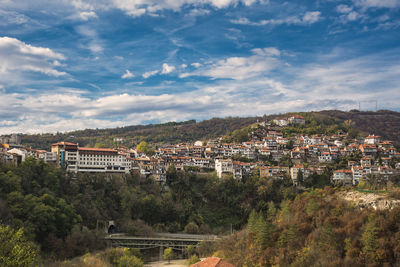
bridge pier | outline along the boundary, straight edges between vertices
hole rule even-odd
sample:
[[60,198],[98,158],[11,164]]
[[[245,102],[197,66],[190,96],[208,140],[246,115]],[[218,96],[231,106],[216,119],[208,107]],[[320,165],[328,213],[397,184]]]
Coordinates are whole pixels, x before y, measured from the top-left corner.
[[162,261],[163,261],[164,246],[161,245],[159,248],[159,260]]

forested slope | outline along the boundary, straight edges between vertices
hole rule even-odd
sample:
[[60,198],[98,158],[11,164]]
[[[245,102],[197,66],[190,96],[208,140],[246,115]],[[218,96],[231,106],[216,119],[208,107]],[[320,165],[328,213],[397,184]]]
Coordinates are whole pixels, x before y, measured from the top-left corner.
[[[379,135],[386,139],[400,143],[400,112],[383,110],[375,112],[364,111],[362,112],[354,110],[349,112],[334,110],[325,110],[327,111],[279,114],[257,117],[239,117],[215,118],[198,122],[191,120],[183,122],[171,122],[162,124],[130,126],[117,128],[103,129],[89,129],[64,133],[32,135],[23,135],[22,139],[24,144],[31,146],[35,148],[48,149],[52,143],[64,140],[78,143],[82,146],[91,146],[108,147],[118,144],[112,140],[116,137],[121,137],[125,140],[119,143],[128,146],[135,146],[142,141],[150,143],[168,143],[191,142],[198,140],[203,140],[216,138],[248,126],[255,122],[287,117],[293,114],[302,114],[306,119],[307,125],[314,127],[303,133],[323,133],[327,130],[334,130],[341,129],[332,125],[348,124],[358,131],[365,134],[374,134]],[[318,126],[331,126],[331,128],[325,127],[320,128],[325,131],[318,130]]]

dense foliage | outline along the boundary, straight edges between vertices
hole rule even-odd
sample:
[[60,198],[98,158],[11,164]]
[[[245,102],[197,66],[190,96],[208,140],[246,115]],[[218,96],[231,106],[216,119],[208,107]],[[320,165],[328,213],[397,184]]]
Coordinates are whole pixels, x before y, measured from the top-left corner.
[[138,250],[126,248],[112,248],[100,252],[94,253],[88,253],[81,257],[76,258],[72,260],[68,261],[50,263],[46,264],[50,267],[100,267],[143,267],[144,265],[141,254]]
[[224,257],[240,266],[398,266],[400,262],[400,208],[379,211],[369,210],[362,210],[338,198],[333,189],[327,187],[323,190],[319,189],[298,195],[293,201],[288,200],[282,201],[278,210],[272,202],[268,207],[257,212],[253,211],[249,217],[247,228],[220,242],[218,255]]
[[[105,244],[102,238],[110,220],[116,221],[117,230],[136,235],[151,235],[155,232],[172,232],[228,234],[231,229],[240,230],[247,226],[247,230],[239,232],[221,243],[219,253],[238,265],[257,266],[279,265],[284,266],[310,266],[314,263],[319,266],[363,265],[367,263],[378,265],[389,264],[399,264],[400,216],[399,208],[389,211],[377,211],[361,210],[338,199],[333,190],[329,188],[329,173],[314,174],[302,182],[301,189],[294,187],[289,176],[282,179],[261,178],[255,173],[240,181],[231,178],[218,179],[215,173],[197,173],[190,170],[177,172],[173,165],[167,170],[167,185],[161,186],[150,179],[143,178],[136,172],[126,175],[94,174],[69,174],[60,169],[46,163],[29,158],[18,167],[0,166],[0,224],[9,226],[6,232],[20,236],[14,240],[25,240],[39,244],[42,258],[46,260],[62,260],[105,248]],[[392,190],[392,196],[397,196],[398,179],[379,185],[379,190]],[[377,189],[376,184],[367,180],[362,182],[364,188]],[[201,256],[215,252],[200,246]],[[326,188],[302,193],[308,187]],[[122,260],[138,262],[128,255]],[[88,257],[88,261],[99,259]]]
[[243,182],[232,179],[218,179],[214,173],[204,174],[197,174],[190,171],[176,171],[173,167],[168,170],[167,177],[168,187],[161,186],[150,179],[141,178],[137,172],[127,175],[84,174],[73,175],[65,173],[61,170],[46,163],[32,159],[28,159],[18,167],[0,166],[0,213],[1,223],[18,229],[23,227],[28,239],[40,245],[42,255],[46,258],[63,259],[72,257],[106,247],[101,237],[110,219],[116,222],[117,230],[139,235],[150,235],[155,231],[198,233],[228,233],[231,228],[240,229],[246,224],[248,215],[253,208],[262,209],[271,201],[278,203],[286,198],[293,199],[297,190],[292,187],[290,179],[278,180],[264,180],[257,177],[249,177]]
[[24,234],[22,229],[14,230],[7,226],[0,225],[0,266],[37,266],[40,262],[39,252],[37,247],[31,242],[28,242]]

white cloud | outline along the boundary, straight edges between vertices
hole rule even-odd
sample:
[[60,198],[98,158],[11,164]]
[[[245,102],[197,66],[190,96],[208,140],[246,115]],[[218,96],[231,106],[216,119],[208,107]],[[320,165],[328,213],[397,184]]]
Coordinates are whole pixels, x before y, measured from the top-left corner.
[[[399,86],[400,78],[400,64],[391,60],[396,53],[392,51],[392,53],[384,53],[334,62],[323,64],[311,64],[303,66],[299,69],[295,68],[292,70],[297,76],[292,86],[297,89],[299,93],[303,92],[313,96],[317,99],[339,98],[357,101],[364,100],[378,99],[382,103],[390,103],[394,97],[398,99],[400,90]],[[338,58],[342,58],[347,51],[332,52],[328,57]],[[396,107],[393,105],[387,104],[387,108]]]
[[400,1],[398,0],[353,0],[353,1],[355,4],[356,5],[363,8],[395,8],[400,6]]
[[343,14],[339,16],[341,24],[342,23],[345,23],[355,21],[364,17],[366,16],[364,15],[363,15],[353,10],[353,8],[343,4],[337,6],[336,9],[337,12]]
[[93,11],[84,11],[79,13],[79,16],[82,20],[87,21],[90,19],[94,18],[98,18],[97,14]]
[[196,68],[198,68],[202,66],[202,64],[197,62],[193,63],[190,65]]
[[[219,117],[230,116],[248,116],[281,112],[329,109],[351,109],[356,107],[358,101],[365,101],[376,99],[386,108],[399,108],[395,100],[399,98],[400,66],[399,62],[387,60],[397,55],[399,51],[344,60],[343,55],[352,54],[344,50],[338,50],[326,55],[314,55],[316,63],[287,68],[286,73],[292,77],[291,81],[283,82],[264,74],[265,66],[256,71],[256,76],[247,69],[251,66],[258,66],[259,62],[276,59],[283,53],[276,48],[253,49],[253,55],[246,57],[234,57],[218,61],[213,64],[200,67],[205,72],[214,72],[215,77],[227,77],[230,70],[236,79],[232,80],[217,80],[212,85],[192,84],[195,89],[187,92],[157,95],[123,94],[112,92],[107,96],[96,96],[90,99],[85,92],[74,91],[72,95],[61,91],[44,95],[10,94],[0,93],[0,98],[9,100],[0,102],[0,114],[4,115],[0,122],[1,133],[22,132],[50,132],[92,128],[100,128],[139,124],[150,120],[165,121],[179,121],[189,119],[206,119],[218,114]],[[243,70],[245,78],[237,76],[239,70]]]
[[134,74],[133,74],[127,69],[123,75],[120,77],[123,79],[133,78],[134,76]]
[[280,56],[281,53],[277,48],[273,47],[268,47],[266,48],[261,49],[259,48],[253,49],[252,52],[258,55],[263,56]]
[[348,13],[352,11],[353,10],[352,7],[347,6],[349,5],[342,4],[340,5],[339,5],[336,7],[336,11],[340,13]]
[[153,70],[155,71],[151,71],[143,73],[142,76],[145,80],[146,79],[159,73],[159,70]]
[[174,0],[112,0],[112,4],[113,6],[122,10],[127,14],[134,17],[139,16],[146,14],[154,14],[162,10],[167,9],[171,10],[178,11],[185,5],[191,5],[196,7],[190,15],[202,15],[207,14],[207,9],[198,8],[205,5],[210,5],[216,8],[226,8],[230,6],[235,6],[240,3],[249,6],[258,3],[264,4],[268,2],[264,0]]
[[353,11],[347,14],[347,20],[350,21],[354,21],[362,17],[358,12],[354,11]]
[[54,68],[57,64],[53,64],[59,60],[65,60],[64,55],[55,52],[49,48],[32,46],[14,38],[6,37],[0,37],[0,78],[2,74],[6,74],[11,71],[29,71],[38,72],[53,76],[62,76],[67,74]]
[[162,67],[162,69],[161,73],[164,74],[168,74],[174,71],[175,69],[175,67],[173,66],[171,66],[166,63],[164,63]]
[[321,12],[319,11],[310,11],[305,13],[301,16],[293,16],[282,19],[276,19],[262,20],[257,22],[253,22],[248,19],[244,17],[237,19],[230,20],[231,23],[243,25],[257,26],[272,25],[280,25],[284,24],[291,25],[309,25],[313,24],[317,22],[321,19]]
[[93,29],[88,26],[85,25],[76,27],[76,31],[81,35],[84,37],[84,42],[88,44],[82,45],[82,47],[87,48],[94,54],[102,52],[104,50],[101,39],[98,36],[97,32]]
[[13,11],[9,11],[3,10],[0,9],[0,18],[1,16],[0,25],[6,26],[10,24],[15,24],[20,25],[31,21],[30,18],[29,18],[23,14],[18,13]]
[[275,48],[266,48],[262,49],[252,49],[253,55],[246,57],[232,57],[220,60],[212,64],[204,66],[204,67],[190,73],[184,73],[180,75],[180,78],[196,75],[201,76],[207,76],[215,79],[219,78],[226,79],[242,80],[264,75],[273,69],[280,65],[280,61],[275,57],[280,55],[280,51]]
[[77,0],[65,0],[72,5],[77,9],[82,10],[93,10],[94,8],[94,6],[87,1]]
[[206,9],[201,9],[196,8],[192,9],[189,13],[190,16],[201,16],[206,15],[210,13],[210,10]]
[[181,64],[181,68],[183,69],[187,68],[187,64]]
[[316,22],[320,19],[321,12],[317,11],[313,11],[315,12],[308,12],[305,14],[304,15],[302,19],[302,23],[308,24],[312,24]]

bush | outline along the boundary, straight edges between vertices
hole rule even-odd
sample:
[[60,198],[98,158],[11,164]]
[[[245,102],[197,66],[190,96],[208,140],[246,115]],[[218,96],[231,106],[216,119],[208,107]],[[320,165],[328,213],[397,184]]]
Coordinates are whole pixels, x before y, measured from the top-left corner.
[[121,223],[121,227],[122,231],[133,235],[144,236],[153,236],[154,232],[153,228],[141,220],[126,220],[122,222]]
[[196,263],[200,261],[199,257],[198,256],[194,254],[195,255],[192,255],[190,259],[188,261],[187,265],[189,266]]
[[199,228],[196,223],[192,222],[190,222],[185,226],[184,231],[187,234],[198,234],[199,232]]
[[143,266],[143,261],[139,258],[141,257],[140,253],[136,250],[135,249],[123,248],[114,248],[106,251],[100,254],[100,256],[103,260],[107,262],[113,266],[125,267],[126,266],[139,267]]
[[38,266],[40,262],[39,251],[37,247],[32,243],[27,241],[25,237],[22,228],[16,231],[12,229],[8,226],[4,226],[0,225],[0,266]]
[[164,250],[164,252],[163,256],[164,260],[168,260],[168,263],[170,263],[170,260],[174,258],[174,253],[172,248],[168,248]]

